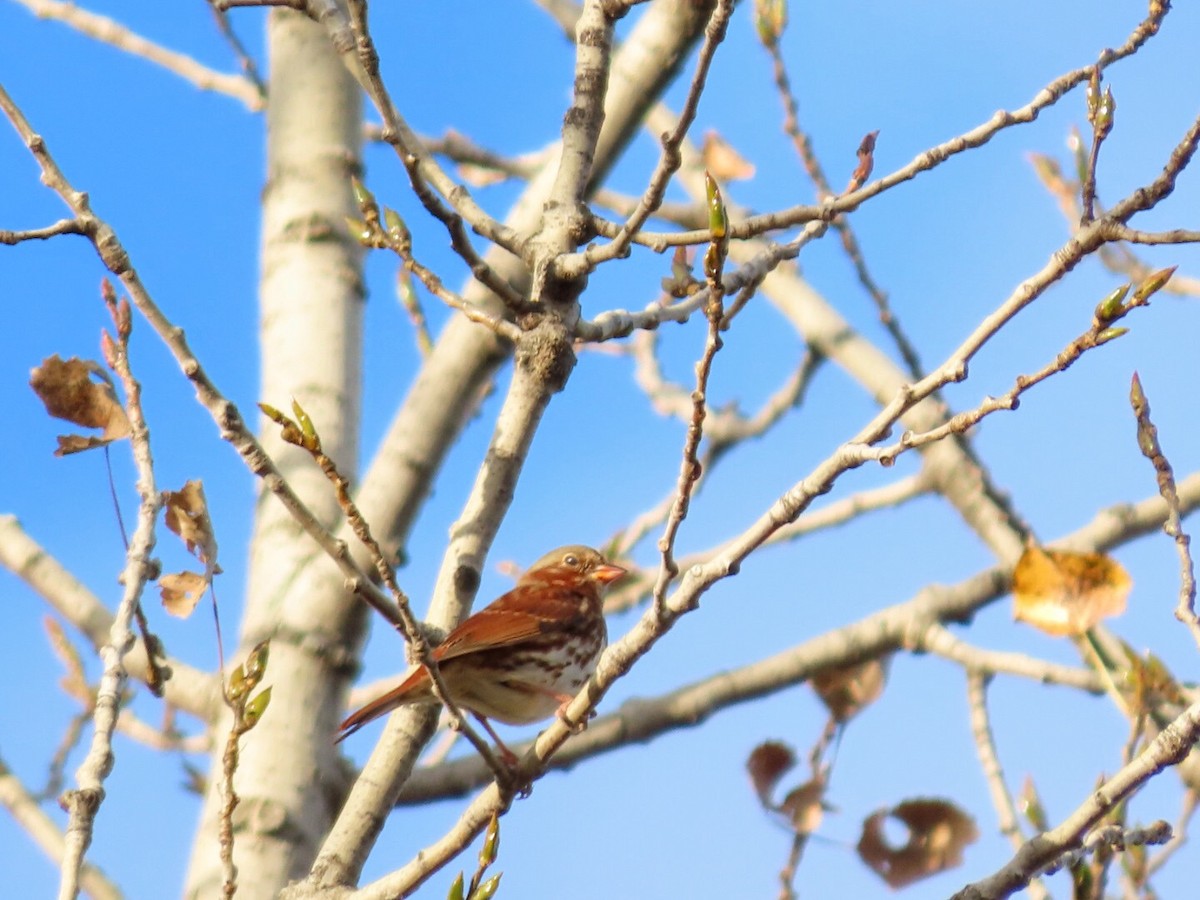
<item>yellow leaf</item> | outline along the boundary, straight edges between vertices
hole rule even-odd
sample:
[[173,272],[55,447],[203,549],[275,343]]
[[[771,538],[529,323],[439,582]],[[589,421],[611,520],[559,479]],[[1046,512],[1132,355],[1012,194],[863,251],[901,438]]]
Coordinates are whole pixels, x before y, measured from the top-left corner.
[[1014,617],[1054,636],[1081,635],[1104,618],[1120,614],[1125,608],[1132,581],[1125,569],[1115,560],[1103,554],[1049,550],[1030,544],[1018,562],[1013,574]]

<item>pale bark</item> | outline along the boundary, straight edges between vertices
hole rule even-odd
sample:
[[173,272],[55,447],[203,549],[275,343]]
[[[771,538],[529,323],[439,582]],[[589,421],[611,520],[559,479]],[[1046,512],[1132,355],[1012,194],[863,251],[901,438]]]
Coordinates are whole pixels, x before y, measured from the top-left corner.
[[[348,235],[343,218],[355,212],[348,179],[360,169],[361,108],[358,91],[320,26],[291,11],[276,10],[270,17],[267,34],[271,84],[267,116],[267,182],[264,194],[261,289],[262,400],[285,410],[297,398],[319,429],[325,449],[347,476],[354,477],[358,454],[363,288],[360,269],[361,251]],[[331,672],[344,667],[361,631],[362,606],[342,590],[339,578],[296,585],[296,574],[312,567],[334,569],[280,504],[260,488],[245,609],[238,648],[231,661],[240,662],[255,643],[271,638],[270,660],[265,683],[273,686],[271,707],[255,729],[242,738],[242,758],[234,783],[242,801],[234,819],[240,896],[265,898],[305,871],[340,802],[332,735],[340,715],[341,683]],[[217,746],[187,882],[188,897],[217,897],[221,888],[216,816],[220,801],[216,789],[228,717],[216,724]],[[262,441],[298,494],[324,523],[334,526],[339,514],[331,486],[306,454],[282,445],[274,426],[265,427]]]

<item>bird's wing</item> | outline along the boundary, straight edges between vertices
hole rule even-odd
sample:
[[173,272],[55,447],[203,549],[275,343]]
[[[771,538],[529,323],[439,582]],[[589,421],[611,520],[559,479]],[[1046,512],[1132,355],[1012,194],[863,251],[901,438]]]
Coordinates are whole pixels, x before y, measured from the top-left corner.
[[477,613],[471,616],[454,629],[433,651],[434,658],[440,662],[477,651],[508,646],[551,630],[569,628],[583,617],[586,591],[572,585],[520,584]]

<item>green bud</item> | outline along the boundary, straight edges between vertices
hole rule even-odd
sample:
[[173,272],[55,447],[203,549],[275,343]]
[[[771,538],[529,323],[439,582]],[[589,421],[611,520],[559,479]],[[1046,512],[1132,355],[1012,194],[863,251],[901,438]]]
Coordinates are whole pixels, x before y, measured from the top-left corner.
[[270,640],[268,639],[256,645],[251,652],[244,666],[247,677],[257,684],[265,673],[269,657],[269,650]]
[[1097,137],[1102,139],[1108,135],[1112,128],[1114,120],[1116,104],[1110,87],[1106,87],[1102,100],[1097,110],[1095,126]]
[[349,216],[345,216],[344,219],[353,237],[361,244],[368,247],[373,246],[374,235],[374,231],[364,220]]
[[1097,335],[1095,346],[1100,346],[1106,343],[1122,336],[1130,330],[1125,327],[1111,327],[1103,330]]
[[1085,90],[1085,98],[1087,110],[1087,116],[1090,123],[1095,124],[1096,119],[1101,100],[1100,89],[1100,71],[1098,67],[1093,67]]
[[773,48],[778,42],[787,24],[787,13],[786,0],[755,0],[755,25],[760,41],[768,48]]
[[299,403],[293,398],[292,407],[303,439],[297,443],[301,446],[311,451],[320,451],[321,445],[319,436],[311,419]]
[[384,223],[389,238],[392,243],[411,244],[411,235],[402,217],[392,208],[384,207]]
[[1135,371],[1131,379],[1130,398],[1131,404],[1136,413],[1146,406],[1147,400],[1137,372]]
[[1178,267],[1173,266],[1155,272],[1145,278],[1138,286],[1134,292],[1133,298],[1134,302],[1143,302],[1163,288],[1169,281]]
[[355,201],[364,214],[368,214],[373,211],[377,217],[378,214],[377,203],[374,196],[361,180],[352,175],[351,182]]
[[244,668],[238,665],[231,673],[229,681],[228,692],[229,698],[234,700],[239,699],[247,694],[252,689],[253,685],[248,682]]
[[247,703],[243,714],[243,722],[247,730],[253,728],[261,718],[269,706],[272,688],[268,686]]
[[447,896],[447,900],[464,900],[464,874],[460,871],[452,884]]
[[709,228],[713,235],[714,239],[722,239],[726,237],[728,224],[726,211],[718,184],[706,170],[705,175],[705,186],[708,214],[708,220]]
[[1123,304],[1131,286],[1126,284],[1107,294],[1096,307],[1094,314],[1094,321],[1097,326],[1103,326],[1123,316],[1127,311]]
[[494,812],[486,830],[484,841],[479,856],[479,862],[481,867],[485,868],[493,863],[497,857],[499,844],[499,818]]
[[500,873],[489,878],[480,884],[478,888],[471,894],[469,900],[491,900],[497,892],[502,874]]
[[257,406],[267,417],[278,424],[284,424],[287,420],[286,416],[276,408],[268,404],[259,402]]

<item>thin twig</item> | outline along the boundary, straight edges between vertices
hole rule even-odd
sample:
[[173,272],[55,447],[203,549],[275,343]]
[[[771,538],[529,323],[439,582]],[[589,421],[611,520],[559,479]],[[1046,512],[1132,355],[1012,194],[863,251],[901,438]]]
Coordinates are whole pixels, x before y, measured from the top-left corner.
[[[111,302],[110,308],[116,328],[116,340],[104,340],[107,360],[119,377],[125,391],[125,410],[131,427],[130,438],[137,475],[136,486],[140,499],[136,525],[126,556],[121,582],[124,591],[115,616],[109,644],[99,649],[103,669],[95,699],[93,739],[86,757],[76,773],[77,788],[63,795],[69,816],[66,846],[61,865],[60,898],[73,898],[77,893],[85,853],[91,842],[95,819],[105,795],[103,784],[114,765],[112,738],[120,712],[120,704],[128,676],[122,659],[136,641],[131,625],[147,581],[156,574],[157,567],[151,557],[155,541],[155,523],[163,501],[155,485],[148,430],[141,405],[141,387],[129,367],[128,342],[132,325],[129,304]],[[0,87],[0,105],[12,119],[12,108],[6,95]]]
[[182,78],[200,89],[220,93],[240,101],[252,112],[264,109],[264,99],[255,85],[249,78],[214,71],[188,55],[171,50],[141,36],[110,18],[86,11],[73,3],[56,0],[15,0],[39,17],[58,20],[87,36],[157,65]]
[[583,253],[583,269],[589,272],[604,261],[623,257],[628,254],[630,244],[650,216],[662,202],[671,177],[680,165],[679,148],[695,118],[715,53],[724,38],[734,6],[733,0],[720,0],[715,5],[705,31],[705,39],[697,58],[696,69],[673,131],[662,136],[662,153],[637,207],[608,244],[591,246]]
[[334,536],[294,491],[245,423],[237,407],[218,390],[190,349],[183,332],[163,314],[140,279],[115,231],[92,211],[87,195],[74,189],[52,158],[41,136],[37,134],[4,89],[0,85],[0,107],[15,127],[41,168],[44,183],[58,194],[73,212],[107,268],[120,279],[133,302],[166,346],[196,391],[199,402],[206,408],[220,429],[222,438],[232,445],[252,472],[263,480],[264,486],[274,493],[297,522],[331,558],[346,577],[348,589],[357,594],[396,626],[402,621],[388,599],[351,557],[345,543]]
[[[887,294],[877,284],[867,267],[864,255],[854,230],[845,216],[838,216],[833,221],[833,226],[838,233],[844,250],[854,268],[859,281],[876,306],[879,319],[899,351],[910,376],[918,380],[924,372],[915,347],[904,332],[891,308]],[[823,201],[835,195],[809,137],[799,124],[799,106],[793,91],[782,51],[777,40],[765,45],[771,59],[774,79],[785,113],[783,126],[785,133],[791,137],[797,153],[807,173],[817,189],[817,200]]]
[[0,229],[0,244],[13,245],[28,240],[43,240],[64,234],[84,235],[84,230],[78,219],[70,218],[68,219],[61,219],[53,224],[42,228],[17,231],[6,230]]
[[1174,540],[1180,563],[1180,581],[1179,600],[1175,612],[1176,618],[1187,625],[1195,641],[1200,645],[1200,619],[1195,611],[1196,583],[1194,566],[1190,550],[1190,536],[1183,530],[1177,489],[1172,468],[1159,443],[1157,429],[1150,417],[1150,406],[1138,376],[1135,372],[1132,379],[1130,396],[1137,423],[1137,439],[1139,448],[1154,468],[1160,493],[1167,505],[1168,515],[1162,530]]
[[[524,311],[524,300],[503,277],[484,261],[471,244],[464,223],[464,218],[476,233],[519,257],[523,256],[524,240],[515,230],[491,217],[477,203],[464,185],[455,181],[438,165],[400,114],[380,76],[378,54],[367,26],[366,3],[356,0],[349,4],[357,46],[355,57],[343,56],[349,70],[373,102],[384,123],[382,139],[394,148],[408,175],[411,187],[425,209],[447,228],[454,251],[468,264],[473,276],[516,312]],[[454,198],[448,204],[440,198]]]
[[[958,622],[967,620],[985,606],[1005,596],[1010,589],[1011,565],[987,568],[957,584],[926,587],[915,596],[745,667],[704,678],[659,697],[634,699],[614,713],[592,719],[586,732],[573,738],[550,762],[551,768],[568,767],[599,753],[650,740],[659,735],[700,724],[725,707],[762,697],[801,682],[822,669],[907,648],[924,649],[992,671],[1073,687],[1095,693],[1103,691],[1103,684],[1095,673],[1029,660],[1019,655],[972,649],[969,654],[944,639],[935,627],[926,638],[914,633],[913,622]],[[1156,495],[1132,505],[1121,504],[1098,512],[1090,523],[1052,545],[1081,550],[1105,551],[1158,530],[1167,515],[1164,501]],[[400,798],[403,803],[421,803],[435,797],[458,796],[484,783],[491,774],[479,761],[469,759],[414,773]],[[1200,508],[1200,472],[1180,481],[1181,510],[1188,514]],[[710,560],[689,564],[683,572],[703,571],[714,563]],[[632,641],[645,631],[638,626],[627,640]],[[608,681],[613,678],[602,659],[601,668]],[[524,745],[513,749],[523,755]]]
[[[980,764],[998,817],[1000,830],[1016,851],[1020,849],[1025,839],[1021,831],[1013,798],[1007,787],[997,751],[987,708],[987,688],[988,676],[978,671],[968,671],[967,684],[971,727]],[[1040,900],[1049,896],[1041,881],[1034,879],[1028,886],[1031,897]]]
[[247,51],[244,45],[233,29],[225,9],[219,8],[214,1],[210,0],[210,7],[215,21],[219,30],[234,53],[245,77],[258,93],[261,102],[264,108],[267,100],[267,87],[258,70],[256,63]]
[[[1165,3],[1153,3],[1148,16],[1133,31],[1119,48],[1104,51],[1097,62],[1068,72],[1047,84],[1025,105],[1016,109],[999,111],[982,124],[923,152],[907,164],[857,190],[830,199],[818,205],[801,205],[774,212],[742,218],[730,226],[730,238],[735,241],[815,221],[829,222],[838,215],[856,210],[868,200],[941,165],[951,158],[987,143],[1008,128],[1033,122],[1045,110],[1088,79],[1096,68],[1103,70],[1114,63],[1133,54],[1158,31],[1170,5]],[[638,232],[630,240],[659,252],[670,247],[700,245],[712,239],[707,228],[689,231],[656,233]],[[621,227],[595,218],[593,222],[600,235],[615,238]]]
[[[0,806],[6,809],[24,832],[29,835],[51,861],[60,864],[66,851],[66,838],[62,830],[42,808],[4,761],[0,758]],[[126,895],[93,864],[84,862],[77,885],[94,900],[120,900]]]

